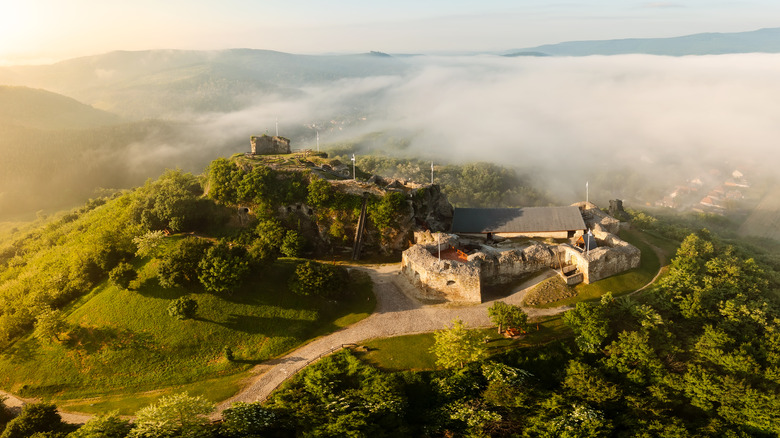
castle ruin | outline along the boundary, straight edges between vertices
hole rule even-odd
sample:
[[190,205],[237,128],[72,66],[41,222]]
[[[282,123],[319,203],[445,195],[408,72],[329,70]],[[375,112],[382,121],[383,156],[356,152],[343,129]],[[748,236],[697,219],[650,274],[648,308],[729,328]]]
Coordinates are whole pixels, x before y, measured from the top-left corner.
[[266,155],[287,154],[291,154],[290,140],[284,137],[263,135],[261,136],[250,136],[251,152],[252,155]]
[[[592,203],[581,202],[569,207],[535,208],[531,210],[516,209],[514,216],[508,211],[489,219],[492,225],[478,233],[441,233],[415,232],[415,245],[402,253],[402,273],[415,287],[419,298],[427,300],[478,303],[482,302],[484,287],[508,284],[528,274],[551,268],[556,270],[568,284],[589,283],[638,267],[641,255],[639,249],[617,237],[620,222],[600,210]],[[547,226],[539,226],[537,231],[522,228],[529,222],[539,222],[545,215],[550,217]],[[456,209],[453,224],[453,231],[460,229],[458,214],[460,209]],[[547,237],[543,243],[527,236],[540,235]],[[578,212],[582,229],[572,211]],[[514,229],[509,229],[505,226],[514,221]]]

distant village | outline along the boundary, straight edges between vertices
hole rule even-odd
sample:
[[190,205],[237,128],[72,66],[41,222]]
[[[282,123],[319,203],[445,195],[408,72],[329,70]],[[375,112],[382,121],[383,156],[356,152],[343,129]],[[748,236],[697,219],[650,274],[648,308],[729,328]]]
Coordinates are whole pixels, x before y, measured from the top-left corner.
[[653,206],[688,211],[712,213],[721,215],[739,206],[750,192],[751,186],[743,172],[736,168],[729,174],[725,175],[716,169],[712,169],[707,175],[694,177],[682,184],[677,185],[661,199],[654,202]]

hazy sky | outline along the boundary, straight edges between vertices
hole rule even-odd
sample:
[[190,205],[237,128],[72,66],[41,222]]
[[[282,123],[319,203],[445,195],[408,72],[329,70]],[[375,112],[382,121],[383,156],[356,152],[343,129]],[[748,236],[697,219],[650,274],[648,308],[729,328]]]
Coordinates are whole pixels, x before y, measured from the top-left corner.
[[0,0],[0,63],[38,62],[102,53],[113,50],[257,48],[299,53],[362,52],[373,50],[398,53],[473,50],[504,50],[572,40],[675,36],[703,32],[733,32],[780,26],[780,2],[773,0],[732,1],[728,0],[682,0],[660,1],[608,0],[575,1],[571,0],[399,0],[390,1],[348,0],[164,0]]

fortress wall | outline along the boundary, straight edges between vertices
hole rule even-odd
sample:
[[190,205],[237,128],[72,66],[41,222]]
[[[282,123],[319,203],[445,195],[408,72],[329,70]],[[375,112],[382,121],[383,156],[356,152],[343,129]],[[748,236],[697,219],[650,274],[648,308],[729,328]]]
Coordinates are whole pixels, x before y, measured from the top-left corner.
[[482,283],[488,285],[507,284],[527,274],[539,271],[548,268],[555,268],[559,266],[556,253],[548,246],[534,242],[521,249],[502,251],[479,252],[468,259],[480,260]]
[[481,292],[480,269],[478,264],[469,264],[448,260],[439,260],[429,252],[436,249],[436,245],[429,246],[415,245],[402,253],[402,273],[414,286],[419,298],[425,300],[444,300],[454,302],[481,303]]

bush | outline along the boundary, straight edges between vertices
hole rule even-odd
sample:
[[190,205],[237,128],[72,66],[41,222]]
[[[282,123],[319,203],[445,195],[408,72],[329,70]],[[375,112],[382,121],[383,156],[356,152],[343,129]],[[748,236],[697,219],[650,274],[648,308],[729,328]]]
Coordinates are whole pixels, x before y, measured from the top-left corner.
[[166,254],[162,259],[158,268],[158,278],[159,282],[162,287],[169,288],[195,282],[198,278],[198,268],[199,264],[207,250],[212,244],[206,240],[194,237],[186,237],[179,242],[174,249]]
[[132,427],[129,421],[121,419],[116,411],[111,413],[95,416],[77,430],[69,435],[68,438],[123,438],[127,436]]
[[55,405],[50,403],[32,403],[24,406],[20,415],[8,423],[0,438],[28,438],[39,432],[55,432],[61,430],[63,426],[60,416]]
[[293,276],[290,281],[290,289],[295,293],[306,296],[320,296],[330,298],[336,298],[341,296],[347,283],[346,272],[342,269],[334,266],[321,264],[316,262],[307,261],[298,265]]
[[187,297],[180,297],[170,304],[167,309],[169,315],[179,320],[190,319],[194,317],[198,308],[198,304],[195,299]]
[[262,402],[255,402],[249,403],[241,402],[237,402],[223,412],[223,420],[221,430],[226,436],[233,437],[241,437],[254,436],[259,434],[272,426],[276,418],[275,414],[262,406]]
[[137,273],[129,263],[122,262],[109,272],[109,281],[118,287],[125,289],[129,287],[130,283],[138,277]]
[[210,248],[198,266],[198,278],[205,289],[210,292],[219,293],[230,293],[240,285],[249,270],[249,265],[246,259],[246,251],[243,247],[237,246],[231,247],[226,243],[223,242]]
[[223,348],[223,353],[226,359],[227,360],[232,362],[235,358],[233,350],[229,346],[227,346]]
[[302,254],[306,241],[297,231],[291,230],[286,233],[280,248],[281,253],[287,257],[298,257]]

